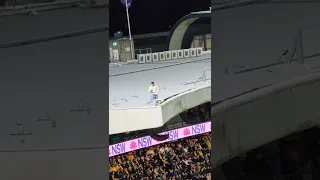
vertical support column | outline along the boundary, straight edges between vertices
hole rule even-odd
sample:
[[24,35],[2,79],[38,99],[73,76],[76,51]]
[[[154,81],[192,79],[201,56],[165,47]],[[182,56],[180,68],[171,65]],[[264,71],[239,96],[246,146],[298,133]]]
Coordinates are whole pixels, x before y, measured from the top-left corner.
[[203,34],[202,36],[204,44],[204,51],[207,51],[207,43],[206,34]]

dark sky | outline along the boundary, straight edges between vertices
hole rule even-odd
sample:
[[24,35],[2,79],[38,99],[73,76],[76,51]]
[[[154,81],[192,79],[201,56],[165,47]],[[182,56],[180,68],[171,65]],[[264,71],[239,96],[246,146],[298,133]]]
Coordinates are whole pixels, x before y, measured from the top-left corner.
[[[129,10],[131,26],[132,35],[137,34],[141,34],[168,31],[173,24],[179,19],[185,15],[189,14],[191,12],[205,10],[209,10],[211,0],[151,0],[133,0],[132,5]],[[125,37],[128,35],[126,14],[125,7],[121,4],[120,0],[110,0],[110,36],[113,36],[114,32],[123,31]]]

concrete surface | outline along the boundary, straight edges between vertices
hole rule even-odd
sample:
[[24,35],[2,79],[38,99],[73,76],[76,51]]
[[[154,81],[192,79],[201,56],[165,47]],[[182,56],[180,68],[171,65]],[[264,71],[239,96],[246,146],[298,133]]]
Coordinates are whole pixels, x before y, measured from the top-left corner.
[[[151,64],[130,64],[119,67],[113,66],[109,68],[109,109],[120,109],[137,108],[154,106],[145,104],[150,100],[150,95],[148,92],[148,88],[153,80],[159,87],[159,98],[164,99],[188,90],[200,87],[210,83],[211,55],[207,54],[199,57],[181,60],[167,61]],[[207,81],[205,82],[201,82],[184,85],[185,82],[194,82],[201,78],[205,70]]]
[[264,63],[268,63],[276,61],[280,55],[292,46],[294,38],[298,33],[298,28],[304,28],[302,35],[303,37],[304,52],[305,56],[315,53],[319,53],[320,25],[318,20],[320,15],[320,1],[312,3],[275,3],[255,5],[251,5],[217,11],[213,11],[211,20],[212,26],[212,52],[213,64],[218,68],[222,68],[243,65],[259,65]]
[[318,93],[320,89],[320,72],[312,75],[296,78],[292,80],[276,84],[272,86],[244,95],[234,98],[212,107],[212,141],[214,149],[214,153],[212,153],[212,163],[214,168],[231,159],[243,153],[291,134],[295,132],[299,132],[307,129],[311,127],[318,126],[320,122],[320,116],[318,108],[320,103],[320,94]]
[[[212,71],[212,101],[215,102],[258,87],[305,75],[311,73],[302,65],[297,63],[276,67],[268,68],[248,73],[236,75],[225,75],[225,69],[229,68],[230,74],[242,68],[234,68],[242,65],[252,67],[277,62],[280,56],[286,49],[290,49],[293,43],[293,40],[297,35],[299,28],[305,28],[302,34],[304,55],[307,56],[315,53],[319,53],[320,25],[318,22],[320,3],[281,3],[279,4],[251,5],[247,6],[217,11],[213,11],[211,20],[212,24],[212,47],[212,64],[214,64]],[[308,60],[306,63],[309,67],[319,66],[319,56]],[[270,69],[272,72],[265,71]]]
[[10,43],[40,38],[45,38],[51,36],[58,35],[70,32],[75,32],[109,25],[108,24],[108,13],[107,8],[95,9],[72,8],[70,9],[66,9],[56,10],[41,12],[35,16],[25,16],[21,15],[13,16],[0,17],[0,23],[5,25],[0,30],[1,37],[0,41],[0,45]]
[[[1,108],[0,123],[0,166],[2,170],[0,174],[0,179],[13,180],[23,179],[44,180],[66,180],[75,179],[79,180],[98,179],[108,179],[108,160],[107,156],[108,138],[107,100],[108,64],[108,32],[99,33],[37,44],[6,49],[1,49],[0,76],[1,85],[0,92]],[[1,26],[0,30],[1,34],[0,44],[54,35],[71,31],[76,31],[103,25],[108,25],[108,8],[102,9],[68,9],[40,13],[36,16],[21,16],[0,18]],[[16,133],[19,129],[13,124],[5,124],[8,120],[24,122],[23,127],[26,132],[34,132],[32,136],[25,137],[25,144],[20,143],[20,137],[8,135],[12,133]],[[92,108],[92,115],[87,116],[83,113],[70,113],[70,110],[78,107],[81,98],[84,102],[84,106]],[[48,112],[52,119],[56,120],[59,128],[52,128],[50,122],[35,122],[39,118],[46,118],[45,112]],[[86,148],[89,147],[103,147],[107,149],[89,150],[62,150],[66,148]],[[25,150],[44,150],[48,150],[29,152]],[[57,152],[53,149],[62,149]]]
[[[286,50],[291,48],[294,39],[298,34],[298,29],[302,28],[302,35],[304,56],[308,56],[319,52],[320,26],[318,22],[320,3],[285,3],[252,5],[212,12],[212,53],[212,102],[226,101],[212,107],[212,139],[214,150],[212,156],[213,168],[242,153],[285,136],[293,132],[300,131],[319,124],[319,113],[317,109],[319,105],[319,82],[307,84],[268,93],[264,89],[237,97],[233,97],[240,94],[263,86],[275,84],[313,74],[316,70],[310,71],[302,64],[296,62],[294,63],[271,67],[236,75],[231,74],[242,69],[236,66],[247,66],[252,67],[277,62],[279,58]],[[320,66],[320,56],[306,59],[306,65],[310,67]],[[229,67],[229,75],[224,72]]]

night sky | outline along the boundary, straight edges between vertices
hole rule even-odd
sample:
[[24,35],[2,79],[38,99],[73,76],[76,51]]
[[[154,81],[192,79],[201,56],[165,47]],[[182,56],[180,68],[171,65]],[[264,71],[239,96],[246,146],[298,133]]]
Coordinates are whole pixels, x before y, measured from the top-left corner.
[[[133,0],[132,5],[129,10],[132,35],[139,34],[151,33],[169,31],[170,27],[174,25],[176,21],[185,15],[195,11],[209,10],[211,0],[150,0]],[[121,4],[120,0],[111,0],[110,3],[110,36],[113,36],[114,32],[121,31],[124,33],[124,37],[128,35],[126,13],[125,7]]]

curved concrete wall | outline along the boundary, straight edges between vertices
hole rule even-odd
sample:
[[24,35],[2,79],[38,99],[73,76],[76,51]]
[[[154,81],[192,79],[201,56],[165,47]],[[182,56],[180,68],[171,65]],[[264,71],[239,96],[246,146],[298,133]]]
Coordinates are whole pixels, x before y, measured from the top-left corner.
[[164,123],[162,117],[161,108],[159,107],[149,107],[144,108],[139,108],[117,109],[109,109],[109,135],[135,131],[159,127],[163,126]]
[[170,120],[177,115],[187,110],[197,106],[211,101],[211,84],[206,86],[198,88],[197,88],[188,92],[182,93],[174,97],[169,99],[161,105],[162,112],[162,116],[164,123],[164,124]]
[[182,49],[182,43],[184,35],[187,30],[192,23],[198,19],[199,18],[190,18],[185,20],[180,24],[178,25],[174,31],[173,30],[172,36],[170,40],[169,46],[169,50],[175,50]]
[[[211,21],[210,17],[203,17],[198,19],[191,25],[190,26],[185,33],[181,44],[181,48],[183,49],[187,49],[191,47],[195,36],[210,34],[211,34]],[[206,43],[209,44],[209,42]]]
[[[107,151],[108,145],[108,124],[106,111],[108,95],[107,91],[108,73],[108,32],[102,32],[93,34],[6,49],[0,49],[1,58],[0,67],[0,79],[1,83],[0,96],[1,101],[0,128],[0,166],[2,170],[0,174],[0,179],[14,180],[18,179],[49,180],[66,180],[75,179],[79,180],[98,179],[106,179],[108,175],[108,155]],[[20,16],[0,18],[0,22],[6,25],[0,28],[2,35],[1,44],[21,40],[25,40],[92,28],[97,26],[108,25],[108,9],[67,9],[40,13],[36,16]],[[4,124],[9,120],[23,122],[25,131],[36,133],[31,136],[25,137],[26,143],[21,145],[17,136],[10,136],[9,133],[16,133],[19,129],[13,124]],[[98,146],[107,148],[103,150],[28,152],[3,152],[10,151],[95,147]],[[84,106],[92,108],[92,115],[88,116],[82,113],[70,113],[70,109],[77,109],[81,98],[84,102]],[[49,122],[39,123],[35,121],[39,118],[46,118],[45,112],[48,112],[51,117],[57,121],[58,128],[54,129]]]
[[[109,134],[115,134],[140,130],[145,129],[157,128],[162,126],[180,113],[186,111],[186,110],[211,101],[211,85],[206,86],[200,87],[180,94],[168,99],[163,103],[159,106],[155,107],[143,108],[117,109],[109,109],[109,119],[114,119],[118,121],[109,121]],[[134,119],[134,121],[130,121],[130,119]],[[112,127],[118,127],[116,128],[110,128]]]
[[214,149],[212,156],[213,168],[225,162],[238,155],[245,152],[288,135],[294,132],[298,132],[319,124],[320,122],[320,114],[318,108],[320,105],[320,73],[294,79],[283,83],[279,83],[257,91],[231,99],[215,106],[213,106],[212,111],[213,118],[212,123],[212,141]]
[[[179,49],[190,48],[190,45],[188,48],[188,44],[191,45],[192,37],[198,33],[203,34],[207,34],[211,32],[210,24],[211,12],[209,11],[204,11],[202,12],[192,13],[183,17],[179,20],[177,22],[172,28],[170,34],[168,38],[168,50],[177,50]],[[199,20],[205,20],[208,19],[208,23],[201,26],[201,29],[199,33],[199,29],[196,34],[193,30],[193,28],[198,29],[199,24],[195,23]]]
[[320,24],[318,20],[320,16],[320,3],[282,3],[251,5],[235,8],[226,9],[217,11],[212,11],[212,16],[211,20],[212,26],[212,63],[214,63],[216,68],[222,68],[239,65],[254,65],[273,62],[277,60],[279,56],[292,46],[294,38],[298,35],[298,28],[306,28],[309,30],[303,30],[302,36],[305,56],[315,53],[319,53],[320,33]]

